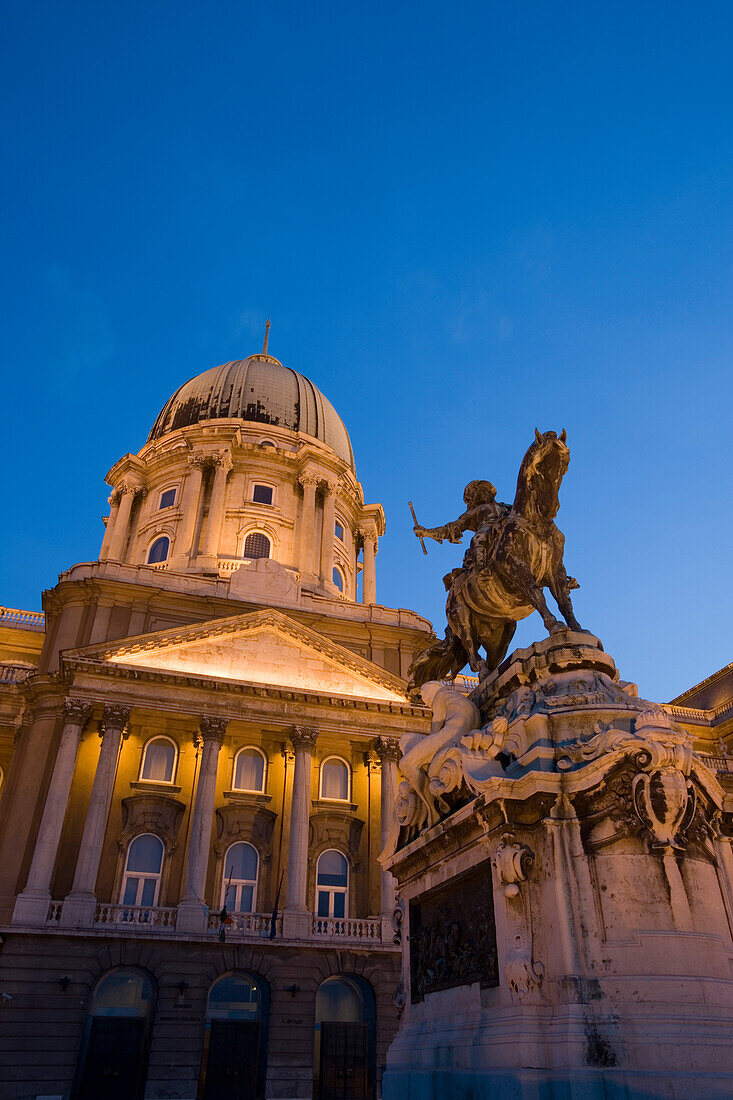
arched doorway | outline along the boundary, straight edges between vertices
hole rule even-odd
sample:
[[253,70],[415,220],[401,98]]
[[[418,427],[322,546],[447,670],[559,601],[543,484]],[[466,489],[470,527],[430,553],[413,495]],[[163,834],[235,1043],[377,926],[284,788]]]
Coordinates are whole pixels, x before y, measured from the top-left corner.
[[155,996],[153,981],[142,971],[120,968],[107,973],[98,981],[92,997],[80,1062],[82,1066],[77,1100],[141,1100],[144,1094],[147,1069],[150,1022]]
[[338,975],[326,979],[317,990],[315,1012],[314,1084],[314,1096],[319,1100],[369,1100],[374,1095],[375,1035],[375,1001],[373,991],[367,982],[355,976]]
[[267,1052],[267,1026],[269,1015],[269,991],[265,982],[253,975],[242,973],[231,973],[218,978],[211,987],[207,1004],[206,1027],[199,1094],[205,1100],[257,1100],[264,1096]]

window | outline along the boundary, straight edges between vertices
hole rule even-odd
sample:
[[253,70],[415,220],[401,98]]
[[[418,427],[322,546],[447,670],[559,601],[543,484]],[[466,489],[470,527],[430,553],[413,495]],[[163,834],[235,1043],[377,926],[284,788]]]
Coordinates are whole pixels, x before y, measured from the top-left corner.
[[148,557],[148,564],[154,564],[164,562],[168,556],[170,542],[167,536],[163,536],[155,540],[150,549]]
[[271,505],[273,500],[273,491],[272,487],[263,485],[255,485],[253,493],[253,501],[262,504]]
[[340,593],[343,593],[344,585],[344,580],[343,576],[338,568],[334,567],[332,576],[334,584]]
[[335,535],[339,540],[344,541],[344,530],[343,526],[340,522],[336,521],[335,524]]
[[254,533],[247,536],[244,544],[243,557],[246,559],[269,558],[271,546],[270,541],[264,534],[258,533]]
[[235,758],[233,786],[234,789],[244,791],[263,792],[265,788],[265,779],[266,761],[263,753],[255,747],[248,747],[239,751]]
[[175,744],[167,738],[161,737],[149,739],[144,748],[139,779],[153,782],[172,783],[174,780],[177,752]]
[[349,767],[344,761],[336,757],[331,757],[323,761],[321,768],[321,784],[320,797],[326,799],[348,801],[350,796],[349,785]]
[[157,904],[159,891],[164,849],[162,841],[158,837],[151,834],[142,834],[134,839],[129,846],[127,856],[121,894],[121,905],[153,907]]
[[344,918],[346,916],[348,888],[348,862],[343,854],[335,850],[327,850],[319,857],[317,867],[317,887],[316,908],[317,916],[324,917]]
[[171,488],[162,492],[160,498],[159,509],[162,509],[170,507],[174,505],[176,498],[176,488]]
[[271,440],[262,440],[259,444],[261,448],[269,448],[276,449],[276,444]]
[[232,845],[227,851],[224,862],[222,890],[222,903],[229,912],[242,913],[250,913],[255,910],[258,864],[259,858],[256,849],[249,843],[239,842]]

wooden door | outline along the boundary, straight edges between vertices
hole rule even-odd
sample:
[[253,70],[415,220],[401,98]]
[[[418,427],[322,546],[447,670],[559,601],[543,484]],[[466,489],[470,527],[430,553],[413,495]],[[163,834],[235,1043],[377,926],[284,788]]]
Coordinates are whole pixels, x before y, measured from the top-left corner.
[[321,1030],[320,1100],[367,1100],[368,1079],[367,1066],[367,1025],[363,1023],[348,1023],[322,1022]]
[[214,1019],[211,1023],[205,1080],[204,1100],[256,1100],[258,1093],[259,1022]]
[[92,1021],[78,1100],[141,1100],[144,1093],[147,1064],[146,1036],[147,1020],[139,1018],[113,1017],[95,1017]]

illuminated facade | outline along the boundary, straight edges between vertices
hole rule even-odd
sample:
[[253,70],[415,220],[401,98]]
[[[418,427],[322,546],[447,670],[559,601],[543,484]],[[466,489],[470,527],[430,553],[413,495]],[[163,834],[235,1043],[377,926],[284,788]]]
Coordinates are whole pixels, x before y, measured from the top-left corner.
[[183,386],[163,408],[143,449],[119,460],[107,476],[113,492],[98,560],[73,566],[43,598],[45,616],[7,611],[0,616],[0,892],[3,1096],[124,1097],[372,1097],[378,1095],[381,1066],[396,1026],[399,953],[392,924],[393,886],[377,861],[395,788],[398,735],[428,729],[428,712],[405,701],[407,666],[430,637],[430,624],[414,613],[377,604],[375,558],[385,519],[381,506],[365,504],[346,429],[328,401],[310,382],[269,355],[264,352],[207,372]]

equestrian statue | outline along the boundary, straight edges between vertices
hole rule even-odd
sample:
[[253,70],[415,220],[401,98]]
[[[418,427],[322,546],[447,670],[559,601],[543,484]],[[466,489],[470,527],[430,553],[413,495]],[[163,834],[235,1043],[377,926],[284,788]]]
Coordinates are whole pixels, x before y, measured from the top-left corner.
[[[579,584],[566,573],[563,561],[564,537],[553,521],[559,508],[559,487],[570,463],[566,432],[535,431],[535,439],[525,454],[519,472],[515,499],[512,506],[496,501],[496,489],[489,481],[472,481],[464,492],[466,511],[457,520],[431,530],[414,524],[415,535],[459,543],[465,531],[475,532],[461,566],[443,578],[448,593],[446,607],[447,626],[444,637],[417,656],[410,667],[408,692],[413,698],[425,682],[455,677],[467,662],[474,673],[484,676],[496,669],[506,655],[518,622],[538,610],[550,635],[564,629],[582,630],[574,615],[570,592]],[[557,619],[547,606],[543,588],[549,588],[568,626]]]

